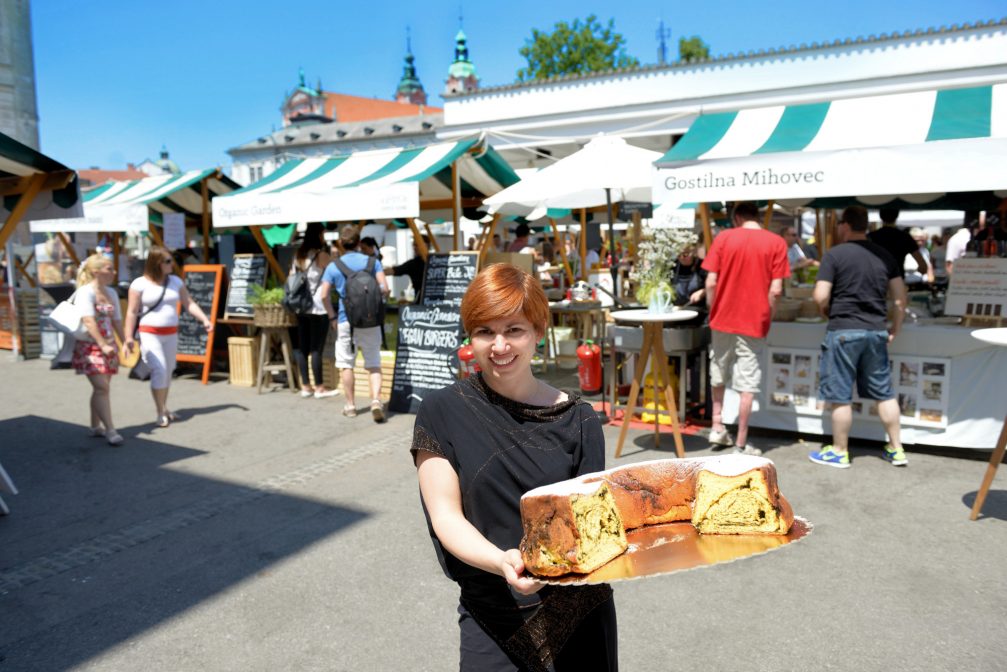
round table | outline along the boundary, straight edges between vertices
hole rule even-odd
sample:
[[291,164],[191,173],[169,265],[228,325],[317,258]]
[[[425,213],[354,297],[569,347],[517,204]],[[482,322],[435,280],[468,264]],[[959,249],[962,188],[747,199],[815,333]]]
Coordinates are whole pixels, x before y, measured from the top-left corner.
[[[655,393],[658,378],[665,380],[664,395],[669,414],[678,457],[685,457],[684,446],[679,425],[677,406],[671,384],[671,378],[666,355],[663,345],[663,323],[690,320],[698,316],[698,312],[690,309],[679,309],[664,313],[653,313],[646,309],[612,311],[610,315],[615,321],[639,324],[643,327],[643,341],[635,369],[629,397],[620,432],[615,453],[616,459],[620,456],[629,425],[629,421],[636,407],[648,358],[652,356],[657,373],[655,377]],[[655,410],[655,447],[659,446],[659,415]]]
[[[1007,444],[1007,416],[1006,416],[996,445],[991,457],[986,473],[976,497],[970,516],[971,521],[977,519],[998,467],[1003,458]],[[989,344],[1002,347],[1007,347],[1007,328],[989,328],[979,329],[971,332],[972,337]]]

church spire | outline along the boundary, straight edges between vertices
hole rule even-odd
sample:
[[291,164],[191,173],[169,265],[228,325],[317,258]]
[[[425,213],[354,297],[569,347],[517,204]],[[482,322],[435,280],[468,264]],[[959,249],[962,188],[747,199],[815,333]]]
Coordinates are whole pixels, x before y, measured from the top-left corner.
[[411,37],[407,26],[407,47],[403,72],[396,91],[395,100],[399,102],[410,103],[418,105],[426,105],[427,100],[426,94],[416,72],[415,59],[411,51]]
[[445,95],[467,93],[478,88],[479,80],[476,74],[476,68],[470,60],[466,34],[460,26],[455,38],[455,55],[454,60],[449,68],[449,75],[446,81]]

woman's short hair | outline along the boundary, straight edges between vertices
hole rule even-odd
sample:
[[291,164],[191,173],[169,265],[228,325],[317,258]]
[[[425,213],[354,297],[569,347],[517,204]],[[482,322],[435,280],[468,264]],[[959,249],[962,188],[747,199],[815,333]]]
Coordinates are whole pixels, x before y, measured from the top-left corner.
[[549,318],[548,300],[538,280],[521,269],[510,264],[499,263],[488,266],[475,277],[464,296],[461,305],[461,316],[464,329],[470,334],[477,326],[499,319],[521,313],[541,334],[545,331]]
[[152,245],[148,252],[144,268],[144,275],[152,280],[156,283],[162,283],[165,276],[163,265],[164,261],[174,260],[171,254],[165,247],[157,245]]

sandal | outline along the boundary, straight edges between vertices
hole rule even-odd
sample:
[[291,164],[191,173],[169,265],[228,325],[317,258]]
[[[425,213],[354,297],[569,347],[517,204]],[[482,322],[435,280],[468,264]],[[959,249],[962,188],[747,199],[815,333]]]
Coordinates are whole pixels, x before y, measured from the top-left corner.
[[354,406],[344,406],[342,411],[342,415],[346,416],[351,418],[356,417],[357,413]]
[[370,408],[374,422],[379,423],[385,422],[385,414],[382,402],[379,400],[373,400]]
[[124,442],[124,438],[117,432],[113,431],[105,436],[109,445],[116,446],[120,445]]
[[156,423],[157,427],[165,428],[170,425],[170,421],[169,416],[166,414],[158,417]]
[[106,432],[105,427],[99,426],[89,428],[89,436],[95,438],[100,438],[106,436]]
[[170,422],[177,422],[181,420],[180,416],[170,410],[166,410],[166,416]]

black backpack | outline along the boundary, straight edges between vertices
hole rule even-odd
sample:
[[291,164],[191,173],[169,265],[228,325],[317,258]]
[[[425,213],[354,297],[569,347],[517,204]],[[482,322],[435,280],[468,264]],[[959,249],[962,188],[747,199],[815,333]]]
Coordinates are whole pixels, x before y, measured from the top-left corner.
[[339,258],[335,262],[338,269],[345,277],[344,289],[341,296],[345,312],[351,327],[356,328],[368,328],[382,325],[384,321],[384,303],[382,293],[373,271],[376,261],[374,257],[369,257],[365,268],[359,271],[352,271]]
[[[313,296],[314,292],[311,287],[308,279],[307,270],[303,270],[295,263],[293,271],[288,277],[284,285],[284,297],[281,304],[290,311],[299,315],[311,314],[314,305]],[[314,261],[317,254],[309,260],[307,268],[309,270]]]

